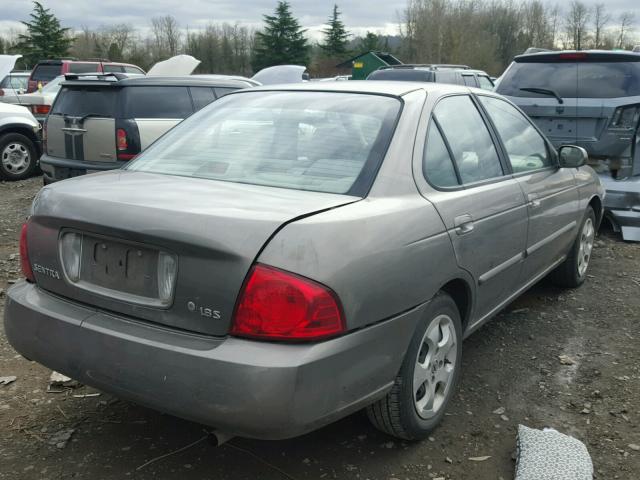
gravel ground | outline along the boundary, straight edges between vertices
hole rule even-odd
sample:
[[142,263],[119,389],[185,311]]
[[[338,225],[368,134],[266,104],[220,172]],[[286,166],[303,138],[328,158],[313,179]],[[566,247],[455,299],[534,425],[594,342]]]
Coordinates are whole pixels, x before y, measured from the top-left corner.
[[[235,438],[218,448],[208,442],[202,426],[127,403],[106,394],[77,398],[96,391],[86,386],[58,393],[46,393],[50,371],[17,355],[0,331],[0,376],[16,375],[17,381],[0,388],[0,479],[258,479],[442,479],[505,480],[513,478],[516,427],[519,423],[538,428],[551,427],[585,441],[593,459],[598,479],[638,479],[640,473],[640,365],[640,244],[623,243],[610,232],[603,232],[597,242],[588,280],[579,290],[563,291],[541,282],[465,342],[460,390],[442,425],[424,442],[411,444],[394,440],[371,428],[363,414],[357,414],[306,436],[286,441],[266,442]],[[7,286],[20,277],[18,246],[19,227],[42,180],[37,177],[23,182],[0,183],[0,316]],[[566,366],[559,360],[559,356],[568,355],[574,363]],[[491,456],[482,462],[470,461],[469,457]],[[492,412],[503,407],[503,416]],[[152,463],[148,461],[175,452]]]

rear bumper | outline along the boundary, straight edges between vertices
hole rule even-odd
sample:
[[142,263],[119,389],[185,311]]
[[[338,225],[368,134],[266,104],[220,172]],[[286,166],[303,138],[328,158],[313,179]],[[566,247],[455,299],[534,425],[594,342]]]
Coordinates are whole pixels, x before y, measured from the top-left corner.
[[97,171],[104,171],[118,169],[122,167],[125,163],[120,161],[116,162],[91,162],[80,160],[72,160],[53,157],[43,154],[40,159],[40,164],[46,183],[53,183],[53,182],[83,175]]
[[168,413],[214,427],[228,434],[263,439],[283,439],[306,433],[358,410],[385,394],[392,385],[423,308],[419,307],[388,321],[322,343],[289,345],[229,338],[214,338],[161,328],[100,312],[53,296],[26,282],[19,282],[8,291],[4,322],[6,335],[13,347],[24,356],[87,384],[134,402]]

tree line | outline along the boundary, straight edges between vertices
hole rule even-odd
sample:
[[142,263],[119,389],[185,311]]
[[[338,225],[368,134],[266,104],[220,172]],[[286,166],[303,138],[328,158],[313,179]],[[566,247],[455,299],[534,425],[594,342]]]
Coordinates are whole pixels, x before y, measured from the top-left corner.
[[180,53],[192,55],[201,61],[198,72],[248,75],[267,66],[282,64],[305,64],[313,75],[329,75],[337,73],[334,66],[355,54],[371,50],[384,50],[395,54],[406,63],[442,63],[465,64],[496,74],[501,73],[513,57],[530,47],[574,49],[601,48],[629,48],[634,45],[634,12],[624,12],[614,17],[601,2],[590,8],[580,0],[573,0],[563,9],[559,5],[532,0],[515,3],[511,0],[407,0],[407,6],[401,13],[397,36],[379,35],[369,31],[362,37],[349,33],[337,4],[331,8],[319,42],[310,42],[308,32],[300,25],[288,1],[278,1],[273,13],[263,15],[264,26],[257,30],[240,24],[212,23],[195,31],[180,23],[172,15],[153,17],[145,34],[128,24],[118,24],[95,29],[84,27],[77,30],[62,26],[55,14],[36,1],[29,20],[23,21],[24,31],[0,34],[0,53],[22,53],[24,67],[29,68],[43,58],[77,57],[81,59],[100,58],[136,64],[146,69],[155,63]]

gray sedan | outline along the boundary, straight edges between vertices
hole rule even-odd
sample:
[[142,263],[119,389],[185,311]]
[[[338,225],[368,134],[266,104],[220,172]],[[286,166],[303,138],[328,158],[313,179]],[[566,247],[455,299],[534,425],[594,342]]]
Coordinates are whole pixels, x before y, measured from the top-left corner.
[[596,229],[601,219],[603,190],[580,148],[568,146],[556,150],[520,110],[494,93],[454,85],[352,81],[250,89],[227,95],[179,124],[123,169],[66,180],[42,189],[22,230],[21,249],[25,279],[10,288],[4,317],[7,338],[19,353],[82,382],[140,404],[215,427],[220,435],[275,439],[297,436],[364,408],[377,428],[403,439],[422,439],[442,419],[460,373],[463,339],[548,273],[562,286],[577,287],[585,280]]

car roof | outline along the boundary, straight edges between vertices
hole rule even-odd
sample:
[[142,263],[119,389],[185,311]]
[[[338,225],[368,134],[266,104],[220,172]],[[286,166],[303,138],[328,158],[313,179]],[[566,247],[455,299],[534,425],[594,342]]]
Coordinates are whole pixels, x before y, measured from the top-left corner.
[[395,96],[399,97],[417,90],[423,90],[427,92],[449,92],[453,93],[458,92],[468,93],[470,88],[460,85],[446,84],[427,82],[387,81],[355,80],[338,82],[306,82],[293,84],[273,85],[256,87],[240,92],[269,91],[299,91],[332,92],[359,93]]
[[518,55],[513,60],[519,63],[553,62],[590,61],[619,62],[640,62],[640,56],[638,53],[627,51],[591,50],[563,50],[561,51],[549,51]]
[[243,80],[229,79],[212,79],[199,77],[185,76],[172,77],[156,76],[142,76],[128,77],[124,74],[88,75],[72,75],[66,75],[67,80],[62,85],[69,86],[79,86],[83,85],[90,86],[111,86],[115,87],[148,86],[193,86],[241,88],[247,86],[247,82]]

